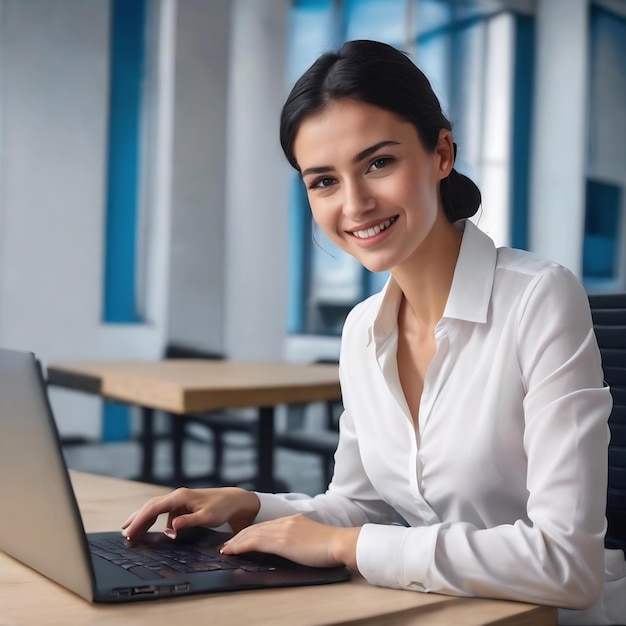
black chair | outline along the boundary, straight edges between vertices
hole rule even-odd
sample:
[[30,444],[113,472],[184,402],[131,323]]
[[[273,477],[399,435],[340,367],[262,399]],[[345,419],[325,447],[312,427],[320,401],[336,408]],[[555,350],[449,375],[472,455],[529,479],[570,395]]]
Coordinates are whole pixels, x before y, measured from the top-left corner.
[[[252,416],[247,416],[241,412],[224,410],[190,415],[182,415],[170,414],[171,432],[172,469],[171,484],[176,486],[193,482],[201,482],[219,485],[227,484],[224,474],[224,457],[227,433],[232,432],[247,433],[251,436],[250,448],[256,439],[257,419]],[[188,475],[185,471],[185,457],[184,453],[186,441],[199,439],[191,430],[191,425],[197,425],[210,431],[212,442],[212,468],[209,474],[200,476]],[[168,344],[165,350],[164,357],[170,359],[223,359],[224,355],[177,344]]]
[[[275,446],[277,447],[319,456],[322,464],[323,479],[326,487],[330,482],[334,467],[334,455],[337,448],[339,437],[339,418],[343,410],[341,401],[326,401],[324,409],[324,423],[319,425],[316,429],[305,428],[304,411],[308,405],[289,407],[288,426],[286,430],[275,435]],[[321,359],[314,362],[325,364],[338,364],[336,360]]]
[[608,452],[609,459],[608,468],[607,516],[608,526],[605,542],[607,547],[620,548],[626,552],[626,293],[592,294],[589,298],[594,328],[601,354],[605,381],[610,386],[614,404],[609,420],[611,439]]

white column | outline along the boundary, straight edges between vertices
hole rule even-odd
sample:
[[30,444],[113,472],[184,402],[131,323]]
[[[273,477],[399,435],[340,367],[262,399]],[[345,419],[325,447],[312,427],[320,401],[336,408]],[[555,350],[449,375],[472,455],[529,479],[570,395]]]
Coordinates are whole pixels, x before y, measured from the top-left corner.
[[226,222],[225,351],[230,358],[255,360],[283,358],[286,332],[288,243],[288,191],[289,169],[279,145],[279,115],[287,93],[286,70],[289,0],[262,2],[255,0],[235,0],[232,5],[228,136]]
[[585,160],[587,103],[588,5],[588,0],[537,0],[534,111],[531,160],[530,249],[565,265],[580,277],[582,273],[582,249],[584,228],[585,190]]
[[228,82],[229,74],[230,4],[228,0],[185,0],[176,2],[176,28],[174,58],[174,81],[171,162],[171,192],[169,246],[169,273],[167,277],[167,340],[210,350],[223,351],[224,250],[224,223],[225,217],[227,136],[226,131]]

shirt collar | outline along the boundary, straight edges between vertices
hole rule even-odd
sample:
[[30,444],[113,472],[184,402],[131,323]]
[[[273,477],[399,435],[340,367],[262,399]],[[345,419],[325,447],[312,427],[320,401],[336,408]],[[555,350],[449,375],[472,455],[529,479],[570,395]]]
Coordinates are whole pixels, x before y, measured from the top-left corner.
[[454,225],[463,233],[463,237],[450,292],[444,312],[444,317],[464,320],[477,323],[486,323],[497,261],[497,250],[491,238],[483,232],[470,220],[460,220]]
[[[444,312],[443,318],[453,318],[478,323],[486,323],[497,261],[497,251],[492,240],[469,220],[460,220],[453,225],[463,234],[462,241],[450,291]],[[379,341],[388,337],[397,327],[397,317],[402,295],[399,286],[391,276],[380,293],[379,310],[369,330],[369,343],[375,338]]]

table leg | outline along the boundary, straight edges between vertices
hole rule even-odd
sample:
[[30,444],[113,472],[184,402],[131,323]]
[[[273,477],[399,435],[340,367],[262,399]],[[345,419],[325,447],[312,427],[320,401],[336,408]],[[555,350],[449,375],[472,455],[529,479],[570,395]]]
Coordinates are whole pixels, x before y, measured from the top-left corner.
[[288,491],[288,487],[286,483],[275,478],[274,473],[274,454],[275,450],[274,433],[274,407],[271,406],[267,407],[259,407],[258,436],[257,463],[257,474],[255,482],[255,489],[264,492],[283,492]]
[[271,406],[267,407],[259,407],[258,438],[256,490],[274,492],[274,407]]
[[146,407],[142,407],[142,429],[141,436],[142,448],[141,467],[139,480],[145,482],[154,482],[153,466],[154,460],[154,446],[155,442],[154,431],[154,410]]

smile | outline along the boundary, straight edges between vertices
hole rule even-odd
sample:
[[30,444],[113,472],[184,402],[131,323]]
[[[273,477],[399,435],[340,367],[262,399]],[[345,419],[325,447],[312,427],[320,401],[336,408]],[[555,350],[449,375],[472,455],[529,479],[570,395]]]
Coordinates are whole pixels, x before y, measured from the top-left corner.
[[351,234],[360,239],[366,239],[374,236],[386,229],[390,226],[397,220],[397,215],[384,221],[369,228],[352,232]]

